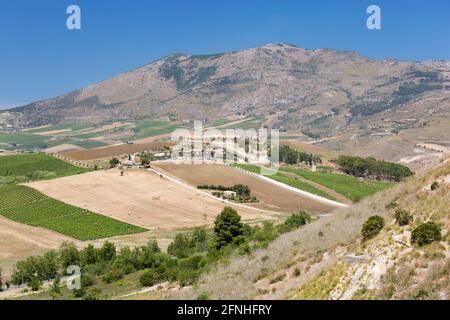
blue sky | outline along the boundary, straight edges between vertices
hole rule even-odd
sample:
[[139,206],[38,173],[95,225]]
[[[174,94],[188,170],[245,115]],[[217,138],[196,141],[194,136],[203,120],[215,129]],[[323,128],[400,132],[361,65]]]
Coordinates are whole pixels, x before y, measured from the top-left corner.
[[[75,90],[160,58],[174,52],[182,52],[194,54],[224,52],[258,46],[274,42],[287,42],[306,48],[331,48],[356,51],[366,56],[379,59],[392,57],[404,60],[450,59],[450,0],[409,1],[399,0],[384,1],[346,0],[341,1],[261,0],[161,0],[157,1],[131,0],[0,0],[0,108],[15,106],[58,95]],[[366,8],[371,4],[380,5],[382,14],[382,30],[367,30],[366,25]],[[81,9],[82,29],[70,31],[66,27],[66,8],[71,4],[79,5]]]

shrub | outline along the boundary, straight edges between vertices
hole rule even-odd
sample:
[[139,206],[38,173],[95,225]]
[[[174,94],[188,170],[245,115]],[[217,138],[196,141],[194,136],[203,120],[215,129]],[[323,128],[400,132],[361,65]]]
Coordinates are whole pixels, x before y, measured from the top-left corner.
[[81,289],[74,289],[73,291],[73,295],[75,298],[79,298],[83,297],[86,293],[85,289],[83,288],[79,288]]
[[86,288],[91,286],[95,284],[95,277],[93,275],[89,274],[82,274],[80,279],[81,285],[81,287]]
[[412,222],[413,218],[411,214],[407,211],[403,209],[398,209],[395,214],[396,223],[401,226],[403,226],[407,225]]
[[372,238],[376,236],[382,229],[384,226],[384,219],[380,216],[376,215],[368,218],[368,219],[364,224],[361,232],[363,237],[363,240],[367,240]]
[[149,270],[144,271],[144,273],[140,276],[139,281],[142,286],[146,287],[150,287],[154,285],[158,282],[158,278],[156,275],[154,270],[153,269],[149,269]]
[[30,287],[32,291],[38,291],[40,288],[42,284],[42,282],[39,278],[34,276],[27,282],[28,287]]
[[431,188],[432,191],[436,190],[439,186],[439,183],[436,181],[432,183],[430,188]]
[[260,246],[260,247],[264,248],[268,246],[269,243],[277,238],[278,234],[278,233],[274,227],[272,222],[264,221],[262,227],[255,227],[254,235],[253,236],[254,240],[258,241]]
[[283,224],[279,225],[278,229],[280,233],[283,233],[292,231],[310,222],[311,220],[311,216],[307,213],[305,211],[301,211],[297,214],[293,214],[287,218]]
[[102,276],[102,280],[106,283],[108,283],[108,284],[119,280],[123,278],[124,274],[122,270],[118,268],[113,268],[113,269]]
[[439,241],[441,238],[441,229],[437,224],[432,222],[428,222],[420,225],[416,229],[412,231],[411,237],[411,241],[412,243],[416,243],[420,246],[422,246],[431,243],[435,241]]
[[197,300],[209,300],[209,295],[207,293],[204,293],[200,294],[197,298]]
[[168,253],[179,258],[184,258],[189,256],[192,252],[192,248],[189,240],[185,235],[180,233],[176,235],[175,239],[169,246],[167,250]]

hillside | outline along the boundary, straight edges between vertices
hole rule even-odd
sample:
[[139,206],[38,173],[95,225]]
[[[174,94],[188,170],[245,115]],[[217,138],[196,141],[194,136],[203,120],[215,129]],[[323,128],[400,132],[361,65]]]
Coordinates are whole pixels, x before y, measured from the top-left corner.
[[[329,49],[308,50],[287,44],[269,44],[264,46],[241,51],[210,55],[173,54],[154,62],[77,91],[54,98],[37,102],[0,113],[0,129],[9,131],[23,128],[62,123],[102,123],[120,120],[153,119],[167,119],[175,123],[192,120],[201,120],[213,123],[226,119],[233,120],[249,118],[251,123],[259,127],[261,122],[250,120],[263,115],[266,125],[279,129],[285,137],[297,137],[301,140],[317,140],[329,149],[349,151],[353,153],[367,153],[397,161],[406,156],[422,155],[427,152],[413,151],[416,143],[435,143],[449,147],[450,139],[448,132],[450,103],[449,79],[450,65],[448,61],[407,62],[395,60],[372,60],[353,52],[346,52]],[[381,152],[380,148],[387,145],[399,152],[391,153]]]
[[[137,294],[135,298],[189,298],[193,299],[202,294],[214,299],[362,299],[449,299],[450,286],[449,270],[450,256],[448,231],[450,226],[449,196],[450,190],[450,160],[448,159],[438,167],[422,173],[387,192],[380,193],[348,209],[343,209],[330,216],[324,217],[307,225],[296,231],[281,236],[266,248],[244,256],[237,256],[225,265],[221,265],[200,278],[199,285],[176,292],[170,291]],[[442,241],[423,246],[410,243],[411,231],[421,224],[430,221],[439,224],[442,229]],[[361,226],[372,215],[380,215],[385,219],[385,225],[380,234],[369,240],[361,241]],[[408,225],[402,227],[396,224],[394,216],[399,208],[408,211],[413,217],[413,221]],[[431,190],[430,185],[434,182],[438,182],[438,187]]]

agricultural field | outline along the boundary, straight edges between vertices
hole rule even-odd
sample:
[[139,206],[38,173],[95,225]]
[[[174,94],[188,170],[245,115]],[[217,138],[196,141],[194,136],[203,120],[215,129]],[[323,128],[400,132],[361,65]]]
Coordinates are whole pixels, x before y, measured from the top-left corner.
[[165,120],[139,120],[133,128],[134,134],[129,140],[137,140],[147,138],[164,134],[168,134],[179,128],[182,128],[183,126],[179,124],[174,124],[169,122]]
[[174,143],[170,142],[149,142],[151,143],[131,144],[125,144],[105,147],[86,150],[78,150],[65,152],[61,153],[66,157],[76,160],[82,161],[86,160],[90,160],[110,158],[116,156],[124,154],[146,151],[150,150],[155,151],[162,150],[166,147],[174,146]]
[[48,138],[41,136],[31,134],[21,133],[0,133],[0,149],[15,149],[19,148],[24,149],[32,149],[45,148],[46,144],[45,142]]
[[228,126],[224,126],[224,128],[239,129],[245,130],[250,129],[260,129],[265,121],[268,120],[263,116],[259,116],[251,118],[247,120],[240,122],[236,124],[232,124]]
[[[138,170],[127,170],[122,177],[118,169],[96,171],[80,175],[30,183],[29,186],[48,196],[63,202],[114,218],[131,224],[140,226],[150,230],[172,230],[178,228],[185,228],[202,225],[211,225],[219,212],[228,204],[214,197],[199,191],[195,187],[190,188],[183,186],[150,171]],[[245,220],[257,220],[272,219],[275,213],[236,204],[235,207]]]
[[[332,200],[336,200],[337,199],[328,193],[313,186],[312,185],[283,174],[279,172],[269,175],[266,177],[285,184],[298,189]],[[258,174],[261,174],[261,167],[255,165],[247,164],[235,164],[236,167]]]
[[251,195],[256,197],[259,202],[246,205],[268,210],[273,210],[278,212],[293,213],[303,209],[314,214],[318,214],[331,212],[334,208],[330,206],[303,196],[295,192],[281,188],[271,183],[250,175],[230,166],[214,164],[191,164],[159,163],[155,162],[151,165],[156,167],[160,170],[194,187],[201,185],[216,185],[231,186],[237,184],[243,184],[249,186],[251,191]]
[[93,125],[92,124],[84,123],[63,123],[65,124],[60,124],[49,126],[28,130],[26,131],[29,133],[36,133],[36,134],[48,132],[53,131],[68,130],[73,131],[77,131],[87,129],[93,127]]
[[90,169],[77,167],[48,155],[40,153],[34,153],[32,154],[22,154],[6,156],[0,158],[0,184],[8,184],[47,179],[83,173],[90,171]]
[[317,183],[321,184],[343,195],[354,202],[358,202],[363,198],[371,195],[375,193],[386,189],[392,187],[395,183],[378,181],[362,181],[352,176],[341,174],[322,172],[313,172],[299,168],[284,166],[280,167],[281,171],[290,172]]
[[146,231],[145,229],[129,224],[112,219],[108,217],[91,212],[87,210],[72,206],[48,197],[37,191],[29,187],[25,186],[12,185],[0,187],[0,196],[3,200],[0,204],[0,215],[12,220],[22,223],[34,226],[43,227],[74,238],[80,240],[90,240],[110,237],[120,235],[139,233]]

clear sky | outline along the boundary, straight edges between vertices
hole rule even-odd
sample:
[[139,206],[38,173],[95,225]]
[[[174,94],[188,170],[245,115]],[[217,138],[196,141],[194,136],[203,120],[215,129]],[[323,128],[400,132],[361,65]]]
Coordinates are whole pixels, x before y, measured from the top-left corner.
[[[391,57],[406,60],[450,59],[450,0],[388,0],[384,1],[346,0],[339,1],[263,0],[158,0],[0,0],[0,108],[20,105],[72,91],[158,59],[173,52],[200,54],[213,53],[244,49],[274,42],[288,42],[304,48],[330,48],[356,51],[366,56],[379,59]],[[368,30],[366,26],[366,10],[369,4],[378,4],[381,9],[382,30]],[[82,29],[69,31],[66,27],[66,9],[71,4],[80,5]]]

